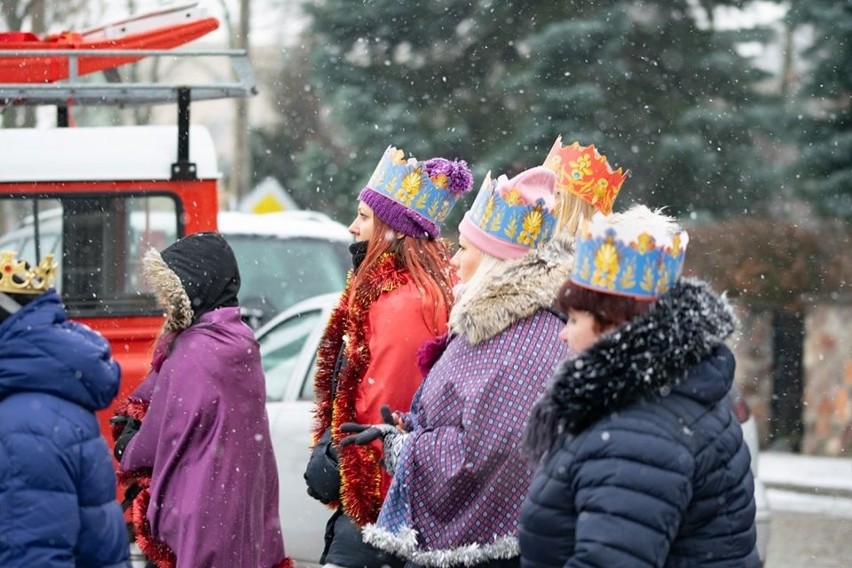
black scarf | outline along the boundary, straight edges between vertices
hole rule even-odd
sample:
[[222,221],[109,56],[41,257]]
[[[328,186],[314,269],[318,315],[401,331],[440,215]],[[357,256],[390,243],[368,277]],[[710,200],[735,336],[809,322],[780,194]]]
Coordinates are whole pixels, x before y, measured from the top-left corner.
[[365,259],[368,251],[368,241],[357,241],[349,244],[349,250],[352,257],[354,271],[356,272]]

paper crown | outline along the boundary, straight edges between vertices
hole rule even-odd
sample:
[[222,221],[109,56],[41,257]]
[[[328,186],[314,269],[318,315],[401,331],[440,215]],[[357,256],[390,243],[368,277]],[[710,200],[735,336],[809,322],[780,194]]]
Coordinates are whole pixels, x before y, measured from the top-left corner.
[[476,246],[492,256],[503,259],[519,257],[549,241],[555,229],[556,220],[553,214],[555,181],[553,173],[540,166],[523,172],[510,180],[504,175],[493,181],[488,173],[470,210],[465,216],[460,227],[460,232]]
[[12,251],[5,250],[0,252],[0,292],[6,293],[35,295],[46,292],[50,287],[57,271],[57,267],[52,254],[47,254],[39,265],[31,267],[25,261],[17,259],[17,254]]
[[423,230],[434,238],[439,235],[439,228],[459,198],[471,189],[473,181],[472,175],[466,163],[461,160],[452,161],[441,158],[434,158],[422,162],[413,158],[405,159],[403,150],[389,146],[384,153],[368,183],[359,197],[369,205],[379,217],[394,229],[416,237],[422,237]]
[[667,292],[674,286],[681,274],[689,235],[678,227],[672,218],[650,210],[643,206],[635,206],[626,212],[607,215],[596,213],[590,221],[586,221],[578,234],[575,244],[575,259],[571,278],[575,283],[590,289],[613,294],[629,296],[639,299],[654,299]]
[[624,181],[629,175],[629,171],[622,171],[622,167],[614,172],[604,156],[600,155],[594,145],[583,147],[576,141],[568,146],[562,146],[560,135],[554,143],[543,165],[557,174],[557,186],[560,191],[568,191],[595,207],[600,212],[608,214],[612,211],[613,203]]

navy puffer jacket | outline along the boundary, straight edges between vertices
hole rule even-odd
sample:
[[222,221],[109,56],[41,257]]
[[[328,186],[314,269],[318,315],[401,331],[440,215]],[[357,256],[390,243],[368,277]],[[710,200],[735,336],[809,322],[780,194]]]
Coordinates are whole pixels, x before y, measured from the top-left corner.
[[755,546],[753,483],[749,452],[727,396],[732,384],[735,362],[731,351],[720,342],[733,331],[733,318],[726,303],[700,283],[684,281],[646,313],[603,339],[582,355],[562,364],[546,396],[536,405],[527,438],[536,455],[549,448],[522,507],[520,542],[524,567],[677,567],[754,568],[760,566]]
[[0,565],[5,568],[28,567],[52,568],[128,566],[128,542],[124,519],[116,498],[116,482],[112,459],[105,441],[101,436],[94,411],[106,407],[118,392],[119,368],[111,358],[107,340],[85,327],[68,321],[57,294],[51,291],[35,299],[0,324]]

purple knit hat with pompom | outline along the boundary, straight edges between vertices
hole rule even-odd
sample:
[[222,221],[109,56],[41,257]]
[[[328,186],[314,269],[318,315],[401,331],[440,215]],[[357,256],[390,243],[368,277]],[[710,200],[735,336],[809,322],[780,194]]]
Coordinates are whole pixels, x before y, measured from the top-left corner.
[[401,160],[401,150],[389,147],[367,185],[359,194],[359,199],[369,206],[382,221],[394,230],[415,238],[437,238],[440,234],[440,226],[453,206],[461,196],[471,189],[473,182],[472,173],[464,160],[452,161],[438,157],[420,163],[413,159]]

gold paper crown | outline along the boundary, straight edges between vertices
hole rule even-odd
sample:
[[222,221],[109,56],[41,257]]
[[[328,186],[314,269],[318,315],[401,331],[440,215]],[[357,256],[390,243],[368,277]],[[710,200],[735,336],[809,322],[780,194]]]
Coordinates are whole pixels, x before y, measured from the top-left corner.
[[53,254],[47,254],[39,265],[31,267],[23,260],[18,260],[16,252],[5,250],[0,252],[0,292],[6,293],[35,295],[46,292],[50,287],[57,271],[57,265],[53,260]]
[[543,165],[557,174],[557,186],[560,191],[568,191],[595,207],[599,211],[605,214],[610,214],[615,199],[624,181],[629,176],[629,171],[617,170],[613,171],[605,156],[601,155],[593,145],[582,147],[575,141],[569,146],[562,146],[560,136],[556,140]]

